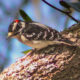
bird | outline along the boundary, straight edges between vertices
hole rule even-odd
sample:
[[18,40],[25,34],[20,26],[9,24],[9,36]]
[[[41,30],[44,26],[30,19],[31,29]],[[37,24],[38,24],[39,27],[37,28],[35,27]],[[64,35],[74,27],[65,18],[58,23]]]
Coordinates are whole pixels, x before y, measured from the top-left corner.
[[65,43],[63,44],[71,45],[70,41],[62,36],[57,30],[53,29],[50,27],[45,25],[38,22],[33,21],[29,22],[17,19],[13,20],[13,22],[9,25],[8,32],[8,38],[16,38],[17,39],[22,43],[33,48],[37,50],[39,50],[48,46],[51,45]]

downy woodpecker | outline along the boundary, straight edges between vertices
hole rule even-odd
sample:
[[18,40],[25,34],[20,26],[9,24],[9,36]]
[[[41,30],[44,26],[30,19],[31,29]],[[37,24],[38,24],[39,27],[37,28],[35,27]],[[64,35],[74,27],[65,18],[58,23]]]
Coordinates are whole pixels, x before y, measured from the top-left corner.
[[15,38],[19,39],[18,40],[26,45],[27,45],[35,49],[39,50],[48,46],[49,45],[58,44],[62,43],[70,45],[70,44],[69,40],[62,37],[62,36],[57,30],[53,29],[52,28],[45,25],[41,24],[37,22],[32,21],[34,22],[27,22],[20,20],[14,20],[10,25],[8,31],[8,37]]

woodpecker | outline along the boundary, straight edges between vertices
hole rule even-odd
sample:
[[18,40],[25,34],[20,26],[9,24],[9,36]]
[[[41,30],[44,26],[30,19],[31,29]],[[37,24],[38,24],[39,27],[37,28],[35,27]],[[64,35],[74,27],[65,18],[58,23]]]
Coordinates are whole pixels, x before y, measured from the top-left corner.
[[31,22],[27,22],[20,20],[14,20],[10,25],[8,29],[8,37],[11,38],[16,38],[17,39],[24,44],[29,46],[35,49],[39,50],[48,46],[49,45],[58,44],[62,43],[70,45],[70,44],[69,40],[62,37],[62,36],[57,30],[53,29],[52,28],[47,26],[43,24],[37,23],[39,22],[33,22],[35,21]]

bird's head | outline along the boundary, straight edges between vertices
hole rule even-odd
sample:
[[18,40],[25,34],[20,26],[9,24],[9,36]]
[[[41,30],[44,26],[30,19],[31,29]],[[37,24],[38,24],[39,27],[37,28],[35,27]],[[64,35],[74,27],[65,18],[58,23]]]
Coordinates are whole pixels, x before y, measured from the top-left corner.
[[8,29],[8,38],[13,37],[14,37],[19,34],[21,29],[22,29],[23,26],[24,28],[25,23],[22,21],[17,19],[13,21],[10,25]]

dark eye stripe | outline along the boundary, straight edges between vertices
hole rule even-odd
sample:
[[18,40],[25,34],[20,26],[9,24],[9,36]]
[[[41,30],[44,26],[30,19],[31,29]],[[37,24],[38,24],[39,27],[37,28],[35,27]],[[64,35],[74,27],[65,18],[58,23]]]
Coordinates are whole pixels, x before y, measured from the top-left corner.
[[22,27],[18,24],[17,23],[16,28],[14,31],[16,31],[16,32]]

